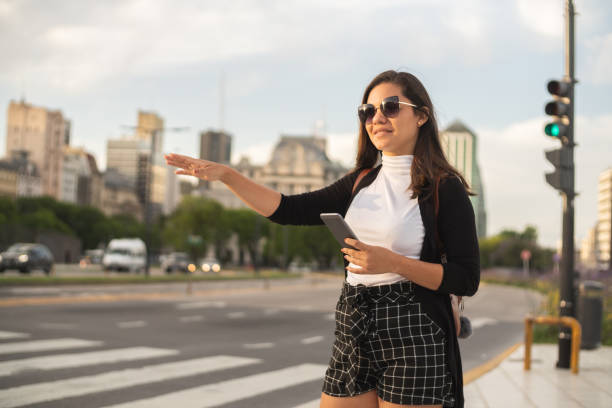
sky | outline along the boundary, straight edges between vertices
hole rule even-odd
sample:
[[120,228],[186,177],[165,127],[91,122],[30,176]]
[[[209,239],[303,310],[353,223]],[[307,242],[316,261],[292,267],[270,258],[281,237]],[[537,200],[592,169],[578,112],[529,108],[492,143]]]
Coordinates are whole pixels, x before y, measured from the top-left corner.
[[[87,0],[0,0],[0,103],[7,107],[10,101],[24,99],[34,105],[60,110],[72,123],[72,146],[83,146],[97,157],[99,168],[106,168],[106,141],[126,134],[121,125],[136,125],[138,109],[157,112],[169,127],[190,127],[189,131],[165,134],[164,150],[197,156],[199,149],[199,131],[223,128],[233,135],[232,162],[247,154],[255,164],[266,162],[281,134],[310,135],[316,131],[328,137],[328,156],[350,167],[354,164],[358,126],[356,111],[366,84],[381,71],[393,69],[411,72],[421,80],[431,95],[441,129],[458,118],[476,133],[490,236],[504,229],[522,230],[527,225],[537,226],[540,244],[556,248],[561,234],[562,201],[557,192],[545,182],[544,173],[553,169],[544,156],[544,150],[557,148],[560,143],[545,136],[542,129],[547,120],[543,107],[549,99],[546,82],[564,76],[564,0],[385,0],[369,1],[347,0],[242,0],[224,1],[124,0],[93,1]],[[575,0],[576,16],[576,151],[576,245],[597,222],[597,181],[599,173],[612,166],[612,4],[607,0]],[[6,153],[6,114],[0,115],[0,157]]]

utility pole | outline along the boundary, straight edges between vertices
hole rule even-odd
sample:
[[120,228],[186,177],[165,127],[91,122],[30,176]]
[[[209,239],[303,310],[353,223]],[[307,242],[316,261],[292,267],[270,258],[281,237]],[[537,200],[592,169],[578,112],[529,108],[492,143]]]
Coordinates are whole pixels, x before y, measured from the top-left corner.
[[[546,152],[546,157],[555,167],[555,171],[546,175],[547,182],[559,191],[563,199],[562,238],[562,247],[560,277],[560,292],[559,315],[563,316],[576,317],[576,296],[574,282],[575,277],[574,224],[575,175],[574,154],[575,141],[574,134],[574,86],[577,81],[574,76],[574,20],[575,14],[573,0],[566,0],[565,15],[565,75],[563,80],[551,80],[548,84],[548,90],[555,99],[544,107],[547,114],[556,118],[545,126],[545,134],[561,142],[561,148]],[[558,342],[558,357],[556,367],[570,369],[571,341],[571,329],[566,327],[560,327]]]

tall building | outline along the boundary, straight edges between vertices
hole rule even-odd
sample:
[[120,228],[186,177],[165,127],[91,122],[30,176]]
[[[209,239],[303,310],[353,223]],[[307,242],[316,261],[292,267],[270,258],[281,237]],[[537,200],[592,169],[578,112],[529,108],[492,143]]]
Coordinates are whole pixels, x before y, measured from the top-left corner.
[[70,142],[70,123],[59,110],[51,110],[31,105],[22,100],[18,102],[10,101],[7,113],[7,131],[6,148],[7,154],[17,150],[28,152],[30,158],[36,165],[42,177],[42,184],[43,194],[59,199],[61,192],[61,177],[63,158],[63,147]]
[[600,173],[598,187],[598,216],[596,230],[596,244],[597,252],[596,256],[598,261],[599,267],[603,269],[612,269],[612,265],[611,261],[612,257],[612,167]]
[[480,174],[480,169],[478,163],[477,138],[476,134],[461,122],[457,120],[440,133],[443,150],[448,160],[464,177],[476,195],[470,197],[475,213],[477,232],[479,238],[486,238],[487,222],[484,188]]
[[231,159],[231,152],[232,136],[225,132],[208,130],[208,131],[200,133],[200,159],[208,160],[220,163],[229,164]]
[[164,119],[154,112],[138,111],[138,124],[135,133],[136,139],[142,140],[148,143],[153,141],[153,153],[160,153],[163,149],[163,139]]
[[148,155],[150,148],[150,142],[145,140],[134,138],[121,138],[123,139],[108,140],[107,145],[107,169],[114,169],[126,177],[128,182],[132,184],[133,188],[136,188],[140,170],[139,161],[140,156],[144,154]]

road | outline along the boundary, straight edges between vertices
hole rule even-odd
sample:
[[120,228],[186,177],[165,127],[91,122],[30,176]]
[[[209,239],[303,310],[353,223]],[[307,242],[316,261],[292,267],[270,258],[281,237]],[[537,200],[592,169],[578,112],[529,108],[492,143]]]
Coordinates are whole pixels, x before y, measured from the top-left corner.
[[[114,288],[103,302],[90,297],[86,301],[20,306],[0,307],[0,407],[170,407],[317,407],[324,373],[333,341],[333,312],[341,284],[337,279],[305,280],[288,283],[275,281],[266,290],[259,281],[195,290],[193,296],[186,296],[179,291],[168,291],[172,296],[147,288],[148,298],[128,300],[135,287]],[[474,336],[460,342],[464,371],[474,368],[522,340],[523,315],[537,306],[539,295],[514,288],[483,284],[476,296],[467,300],[465,313],[473,319]],[[45,293],[29,293],[42,299],[65,299]],[[21,292],[13,299],[26,300]],[[5,290],[3,298],[12,295]]]

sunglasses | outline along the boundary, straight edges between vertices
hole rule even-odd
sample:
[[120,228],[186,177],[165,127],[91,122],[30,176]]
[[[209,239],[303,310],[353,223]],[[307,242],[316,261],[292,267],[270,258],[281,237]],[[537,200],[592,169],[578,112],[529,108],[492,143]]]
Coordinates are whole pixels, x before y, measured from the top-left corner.
[[[410,103],[399,101],[399,96],[392,96],[387,98],[383,99],[379,107],[383,115],[388,118],[392,118],[397,116],[400,109],[400,105],[406,105],[418,109],[418,106]],[[358,107],[358,115],[361,122],[365,123],[372,120],[376,113],[377,108],[372,104],[363,104]]]

